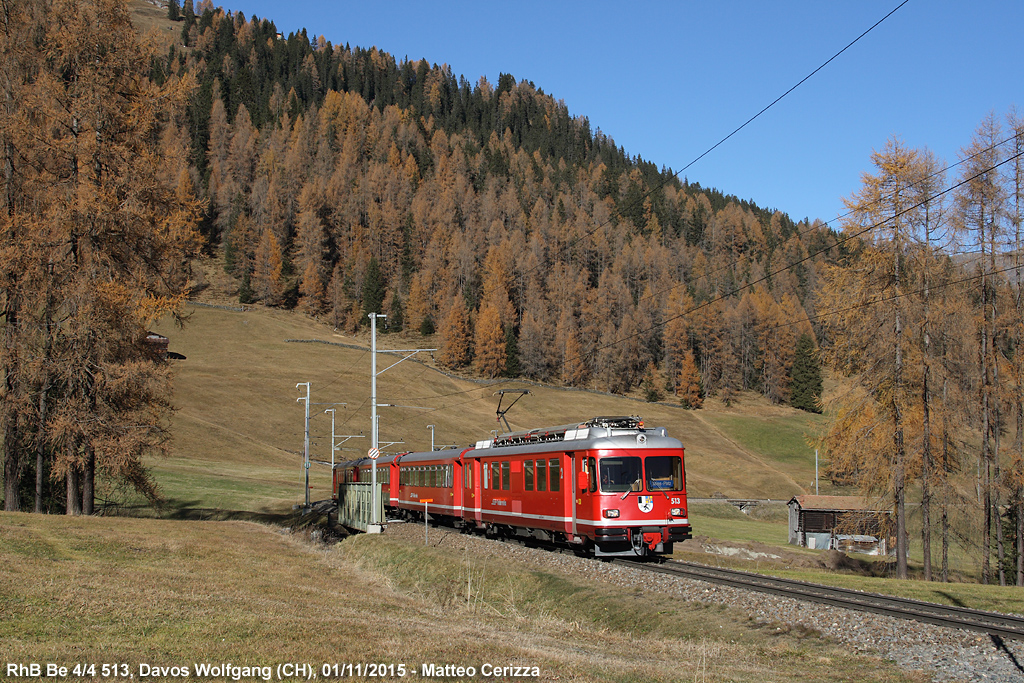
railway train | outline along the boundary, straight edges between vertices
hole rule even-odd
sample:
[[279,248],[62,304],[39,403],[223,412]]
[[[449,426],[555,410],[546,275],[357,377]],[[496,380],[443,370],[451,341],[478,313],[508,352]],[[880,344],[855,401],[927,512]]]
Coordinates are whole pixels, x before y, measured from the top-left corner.
[[[579,423],[507,433],[471,446],[430,452],[411,452],[381,457],[375,462],[386,516],[422,520],[426,514],[433,521],[499,537],[513,537],[561,545],[599,557],[608,556],[652,557],[672,553],[673,544],[691,537],[686,496],[683,447],[679,440],[668,436],[664,427],[646,428],[638,417],[598,417]],[[337,464],[334,471],[334,497],[344,496],[346,482],[370,482],[373,460],[364,459]]]

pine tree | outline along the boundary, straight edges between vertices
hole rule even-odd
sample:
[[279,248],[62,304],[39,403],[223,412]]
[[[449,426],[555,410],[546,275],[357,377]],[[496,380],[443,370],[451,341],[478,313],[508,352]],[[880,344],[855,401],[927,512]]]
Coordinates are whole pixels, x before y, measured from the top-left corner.
[[652,360],[648,365],[641,383],[641,388],[644,393],[644,397],[647,402],[658,402],[663,398],[659,385],[657,368]]
[[178,0],[168,0],[168,19],[176,22],[181,19],[181,8]]
[[384,309],[384,302],[386,294],[386,287],[383,275],[376,258],[371,256],[365,273],[362,291],[362,310],[364,314],[364,324],[369,324],[368,313],[381,313]]
[[823,387],[820,362],[813,338],[809,335],[803,333],[798,340],[792,370],[792,377],[790,397],[790,402],[793,407],[813,413],[821,413],[821,395]]

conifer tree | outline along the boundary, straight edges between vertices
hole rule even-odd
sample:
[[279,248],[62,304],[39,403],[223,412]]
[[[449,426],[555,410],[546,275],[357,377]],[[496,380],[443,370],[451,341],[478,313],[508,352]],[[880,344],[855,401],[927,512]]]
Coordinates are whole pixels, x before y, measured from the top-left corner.
[[386,294],[386,285],[376,257],[371,257],[365,273],[362,291],[362,308],[365,320],[364,324],[369,324],[368,313],[381,313],[384,309],[384,302]]
[[254,259],[254,269],[252,277],[252,286],[255,296],[266,304],[271,306],[280,304],[283,289],[282,277],[283,261],[280,246],[272,230],[264,228]]
[[652,360],[648,364],[641,382],[641,388],[644,394],[644,397],[647,402],[659,402],[663,397],[659,385],[657,368]]
[[439,364],[452,369],[460,369],[469,363],[472,340],[468,312],[465,304],[465,300],[460,294],[456,294],[450,303],[439,331],[441,336],[441,348],[438,358]]
[[[50,477],[65,483],[68,514],[91,512],[96,473],[128,482],[151,499],[158,494],[142,463],[143,454],[163,448],[165,419],[169,412],[166,370],[147,356],[143,342],[146,326],[157,317],[180,311],[188,279],[187,259],[197,252],[199,241],[195,226],[200,206],[176,172],[185,156],[182,147],[160,143],[162,130],[182,114],[190,84],[171,77],[160,87],[147,78],[151,55],[139,40],[124,4],[110,0],[47,0],[43,2],[9,2],[4,8],[5,29],[0,37],[0,88],[4,89],[2,116],[4,183],[0,254],[6,333],[4,356],[5,393],[1,396],[5,463],[5,475],[6,506],[17,509],[20,502],[9,488],[18,486],[20,454],[11,468],[11,450],[34,444],[36,453],[49,458]],[[32,412],[40,421],[10,420],[20,395],[34,383],[47,404]],[[19,365],[27,353],[35,359],[34,367]]]
[[[830,268],[821,299],[824,306],[841,312],[826,319],[827,326],[838,333],[828,351],[832,365],[845,374],[854,375],[875,405],[850,410],[847,414],[879,420],[873,434],[885,433],[890,440],[884,451],[889,463],[886,481],[874,476],[863,481],[865,486],[884,486],[880,492],[892,497],[895,510],[897,575],[906,579],[908,546],[906,504],[909,461],[907,447],[909,417],[916,405],[916,377],[906,361],[914,351],[913,338],[904,331],[920,310],[903,293],[914,274],[909,267],[908,257],[914,246],[915,227],[920,225],[921,212],[911,188],[921,176],[919,154],[894,138],[871,157],[877,174],[863,174],[863,188],[844,201],[851,209],[848,228],[871,227],[871,244],[862,251],[857,262],[846,268]],[[853,442],[838,446],[841,437],[858,434],[833,421],[829,438],[834,447],[864,452],[864,446]],[[886,305],[872,305],[880,293],[886,298]]]
[[678,372],[678,376],[676,380],[677,392],[680,402],[686,409],[700,409],[703,405],[703,391],[699,374],[692,350],[687,349],[684,353]]
[[823,386],[820,363],[813,338],[807,334],[802,334],[798,340],[792,370],[792,377],[790,397],[790,403],[795,408],[814,413],[821,413],[821,407],[820,400]]
[[486,378],[494,378],[498,376],[504,371],[506,358],[505,351],[505,340],[499,312],[494,306],[486,306],[479,314],[475,327],[474,360],[478,372]]
[[514,378],[519,376],[522,371],[521,365],[519,359],[518,341],[515,329],[512,325],[505,326],[505,354],[506,358],[503,376]]

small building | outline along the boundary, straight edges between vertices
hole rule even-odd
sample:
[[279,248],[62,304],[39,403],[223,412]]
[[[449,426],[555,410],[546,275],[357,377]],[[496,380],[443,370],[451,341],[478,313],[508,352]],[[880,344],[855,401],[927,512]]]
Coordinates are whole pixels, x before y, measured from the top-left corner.
[[792,498],[789,502],[789,543],[813,549],[832,549],[876,555],[886,555],[896,544],[890,536],[892,512],[871,504],[866,498],[854,496],[826,496],[804,495]]
[[162,335],[149,331],[144,339],[144,342],[152,355],[158,359],[166,360],[168,358],[169,346],[169,339]]

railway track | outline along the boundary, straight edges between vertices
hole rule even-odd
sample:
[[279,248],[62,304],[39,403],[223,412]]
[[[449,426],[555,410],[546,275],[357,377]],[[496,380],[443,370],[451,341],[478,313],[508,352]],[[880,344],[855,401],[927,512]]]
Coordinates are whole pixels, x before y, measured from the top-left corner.
[[982,632],[998,638],[1024,641],[1024,618],[1010,615],[938,604],[891,596],[863,592],[727,569],[673,560],[657,564],[616,558],[613,562],[642,570],[704,581],[840,607],[943,626]]

